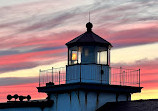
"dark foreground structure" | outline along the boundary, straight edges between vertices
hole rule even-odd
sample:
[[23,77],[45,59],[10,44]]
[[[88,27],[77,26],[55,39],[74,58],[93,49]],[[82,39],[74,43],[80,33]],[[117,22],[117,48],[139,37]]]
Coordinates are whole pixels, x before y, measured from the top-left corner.
[[[149,100],[145,100],[129,101],[113,102],[108,102],[96,110],[97,111],[158,111],[158,99],[151,99]],[[43,111],[44,109],[51,108],[53,105],[54,101],[42,100],[37,100],[33,101],[29,101],[31,102],[26,101],[20,102],[19,101],[15,102],[15,101],[4,103],[0,103],[0,110],[5,111],[12,111],[10,110],[19,111],[28,111],[32,110],[37,111]],[[53,109],[52,111],[54,111]]]
[[158,99],[153,99],[149,100],[144,100],[130,101],[114,102],[109,102],[104,105],[96,110],[97,111],[158,111]]

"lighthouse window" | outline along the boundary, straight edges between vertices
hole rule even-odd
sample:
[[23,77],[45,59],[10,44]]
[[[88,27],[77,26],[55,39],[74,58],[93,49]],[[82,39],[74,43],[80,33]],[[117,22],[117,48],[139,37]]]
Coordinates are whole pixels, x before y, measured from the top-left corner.
[[73,50],[71,51],[70,60],[70,65],[73,64],[77,64],[78,60],[78,52]]
[[82,47],[73,47],[69,49],[69,54],[68,61],[69,65],[71,65],[81,63],[81,59]]
[[97,53],[97,64],[107,64],[107,51],[100,51],[98,52]]
[[81,52],[79,50],[78,55],[78,63],[81,63]]
[[110,49],[108,49],[108,64],[110,67]]
[[89,50],[87,48],[85,51],[85,56],[88,56]]
[[77,51],[72,51],[72,60],[75,61],[77,60]]

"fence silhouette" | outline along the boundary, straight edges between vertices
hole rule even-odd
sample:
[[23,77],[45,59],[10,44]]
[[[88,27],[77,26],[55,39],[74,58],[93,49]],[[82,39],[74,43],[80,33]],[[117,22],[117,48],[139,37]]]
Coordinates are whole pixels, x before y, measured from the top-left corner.
[[[115,67],[109,67],[109,84],[112,85],[116,85],[129,86],[133,86],[140,87],[140,69],[136,70],[132,69],[127,69],[120,67],[119,68]],[[39,87],[40,87],[46,86],[47,85],[45,84],[50,82],[55,84],[53,85],[57,85],[66,84],[66,81],[70,81],[71,79],[66,80],[66,67],[62,67],[56,68],[52,67],[52,69],[42,70],[39,71]],[[83,77],[82,77],[78,77],[81,78],[81,81],[84,80],[88,79]],[[91,79],[95,79],[97,78],[93,78]],[[74,73],[77,71],[72,72]],[[75,74],[72,75],[75,76]],[[95,74],[96,75],[99,73]],[[93,74],[92,76],[94,76]],[[73,78],[75,78],[74,76]]]

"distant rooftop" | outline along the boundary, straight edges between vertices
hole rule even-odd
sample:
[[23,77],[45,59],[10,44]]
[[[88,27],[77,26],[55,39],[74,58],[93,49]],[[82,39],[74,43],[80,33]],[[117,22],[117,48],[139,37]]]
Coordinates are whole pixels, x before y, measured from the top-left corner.
[[158,99],[152,99],[150,100],[143,100],[131,101],[115,102],[109,102],[104,105],[95,111],[158,111]]

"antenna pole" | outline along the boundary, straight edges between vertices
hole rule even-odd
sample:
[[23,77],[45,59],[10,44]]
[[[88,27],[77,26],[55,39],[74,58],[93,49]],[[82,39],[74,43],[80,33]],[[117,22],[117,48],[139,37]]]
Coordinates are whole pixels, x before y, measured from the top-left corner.
[[90,21],[90,11],[89,13],[89,23]]

